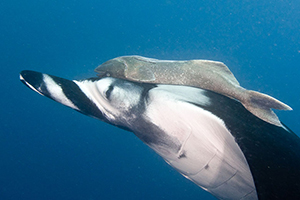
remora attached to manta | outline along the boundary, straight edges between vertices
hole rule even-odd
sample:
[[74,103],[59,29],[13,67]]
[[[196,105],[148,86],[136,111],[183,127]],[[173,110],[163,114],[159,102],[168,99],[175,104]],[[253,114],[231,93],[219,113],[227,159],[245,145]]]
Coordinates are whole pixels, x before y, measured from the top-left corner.
[[261,199],[300,199],[300,138],[284,125],[278,126],[268,123],[255,116],[245,109],[240,102],[212,91],[188,86],[159,84],[135,82],[106,76],[81,80],[69,80],[33,71],[23,71],[20,75],[20,80],[31,89],[58,102],[74,109],[84,114],[95,118],[132,132],[157,153],[169,164],[190,180],[219,199],[235,199],[252,200]]
[[281,102],[270,96],[254,91],[246,89],[242,87],[226,65],[221,62],[206,60],[192,60],[184,61],[162,60],[155,59],[138,56],[122,56],[110,60],[104,63],[95,69],[100,77],[107,76],[145,83],[168,84],[191,86],[213,91],[238,100],[242,103],[245,108],[253,114],[263,120],[274,125],[281,126],[281,124],[276,114],[270,109],[289,110],[293,110],[289,106]]

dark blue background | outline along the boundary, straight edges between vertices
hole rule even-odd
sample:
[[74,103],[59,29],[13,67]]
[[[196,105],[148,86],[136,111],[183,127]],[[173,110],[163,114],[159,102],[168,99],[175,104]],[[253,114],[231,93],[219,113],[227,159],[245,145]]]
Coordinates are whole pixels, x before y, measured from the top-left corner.
[[269,94],[281,100],[295,109],[291,112],[277,112],[281,119],[299,135],[300,103],[299,99],[300,91],[299,79],[300,73],[300,5],[298,0],[244,0],[220,1],[184,0],[180,1],[162,0],[144,1],[146,0],[124,1],[68,0],[64,1],[44,0],[1,0],[0,5],[0,84],[1,88],[0,171],[0,199],[14,200],[25,199],[43,199],[84,200],[107,199],[213,199],[213,197],[180,175],[133,135],[85,116],[36,94],[25,87],[19,80],[18,73],[25,68],[72,79],[94,76],[93,69],[106,60],[119,56],[136,54],[161,59],[209,59],[225,62],[233,72],[244,87]]

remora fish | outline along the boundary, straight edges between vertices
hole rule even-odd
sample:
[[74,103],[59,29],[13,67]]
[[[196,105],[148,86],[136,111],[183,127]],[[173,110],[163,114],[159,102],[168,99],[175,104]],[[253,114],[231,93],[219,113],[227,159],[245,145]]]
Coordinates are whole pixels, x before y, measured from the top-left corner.
[[138,83],[110,77],[94,78],[78,81],[72,81],[49,75],[31,71],[23,71],[20,75],[20,80],[33,90],[41,94],[76,110],[84,114],[98,119],[132,132],[162,157],[168,163],[184,176],[219,199],[260,200],[290,199],[288,200],[300,199],[300,138],[285,126],[279,127],[266,122],[254,116],[242,106],[239,102],[225,96],[206,90],[185,86],[148,84]]
[[246,89],[242,87],[226,65],[220,62],[205,60],[174,61],[170,60],[161,60],[143,57],[141,56],[122,56],[110,60],[100,65],[95,70],[99,75],[100,77],[107,76],[145,83],[166,84],[170,84],[191,86],[213,91],[238,100],[243,104],[243,106],[253,114],[263,120],[267,122],[278,126],[282,126],[276,114],[270,109],[288,110],[292,110],[292,108],[276,99],[268,95]]

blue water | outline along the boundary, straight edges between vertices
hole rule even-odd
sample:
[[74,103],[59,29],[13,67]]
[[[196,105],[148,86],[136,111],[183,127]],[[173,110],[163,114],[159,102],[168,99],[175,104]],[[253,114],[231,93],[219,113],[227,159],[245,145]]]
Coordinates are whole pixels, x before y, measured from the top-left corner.
[[244,0],[222,1],[184,0],[180,1],[162,0],[109,1],[83,0],[48,1],[44,0],[1,0],[0,5],[0,68],[1,104],[0,155],[0,199],[11,200],[29,199],[58,200],[139,199],[184,199],[189,200],[200,199],[209,200],[215,198],[181,176],[132,134],[80,114],[33,92],[26,88],[19,80],[18,73],[25,68],[72,79],[95,76],[93,69],[106,60],[119,56],[136,54],[161,59],[210,59],[224,62],[234,73],[242,86],[269,94],[290,105],[295,110],[291,112],[277,112],[281,120],[300,135],[299,121],[300,117],[300,5],[298,0],[267,1],[263,0]]

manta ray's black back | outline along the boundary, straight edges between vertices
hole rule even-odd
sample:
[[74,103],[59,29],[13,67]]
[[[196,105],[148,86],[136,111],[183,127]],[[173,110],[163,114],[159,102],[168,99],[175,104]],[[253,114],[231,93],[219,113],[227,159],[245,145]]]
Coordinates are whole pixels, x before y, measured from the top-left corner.
[[205,109],[209,110],[223,119],[226,125],[231,132],[246,157],[252,173],[257,191],[258,196],[260,200],[265,199],[271,200],[278,199],[287,199],[289,200],[300,199],[300,139],[297,135],[287,128],[279,127],[265,122],[256,117],[246,110],[240,103],[236,101],[215,93],[207,92],[213,102],[210,106],[205,107]]

